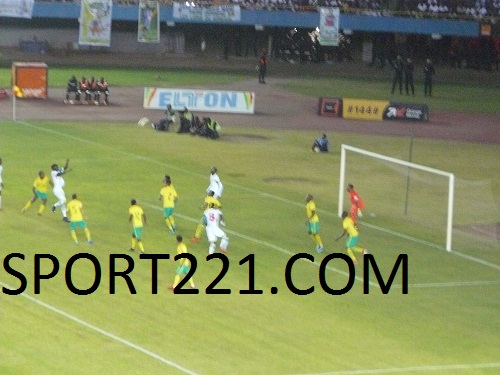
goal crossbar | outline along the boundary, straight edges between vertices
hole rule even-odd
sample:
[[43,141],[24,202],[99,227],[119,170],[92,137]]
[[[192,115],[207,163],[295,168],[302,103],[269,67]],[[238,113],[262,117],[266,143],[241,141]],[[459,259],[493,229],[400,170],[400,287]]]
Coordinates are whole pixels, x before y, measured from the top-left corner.
[[341,149],[340,172],[339,189],[338,212],[340,218],[344,209],[343,207],[345,186],[346,158],[346,151],[349,151],[370,157],[401,165],[423,171],[443,176],[447,178],[449,187],[448,190],[447,225],[446,232],[446,243],[445,247],[447,251],[451,251],[452,247],[453,210],[454,195],[455,177],[453,173],[402,160],[369,151],[351,146],[342,144]]

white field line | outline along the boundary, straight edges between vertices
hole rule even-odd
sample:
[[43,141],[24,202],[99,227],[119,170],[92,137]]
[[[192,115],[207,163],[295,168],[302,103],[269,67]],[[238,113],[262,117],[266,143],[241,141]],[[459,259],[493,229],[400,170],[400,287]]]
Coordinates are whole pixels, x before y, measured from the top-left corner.
[[[246,240],[252,242],[265,246],[278,251],[291,257],[296,254],[288,250],[268,242],[251,237],[228,229],[225,226],[224,231],[225,232],[232,235]],[[175,212],[175,216],[195,223],[199,223],[199,218],[197,219],[180,214],[176,213]],[[345,276],[349,276],[349,273],[330,266],[328,266],[325,268],[331,271]],[[161,211],[164,211],[160,206],[145,202],[141,201],[142,204],[154,209]],[[300,259],[309,264],[313,264],[319,267],[321,263],[316,261],[312,262],[305,259]],[[379,287],[380,285],[376,283],[369,281],[369,284],[374,287]],[[363,282],[363,278],[356,276],[355,275],[355,279],[360,282]]]
[[[186,374],[197,375],[197,373],[159,355],[129,341],[113,334],[76,317],[53,306],[39,300],[25,293],[21,293],[20,295],[28,300],[45,308],[74,322],[106,337],[140,352],[161,362]],[[14,288],[0,281],[0,285],[9,289],[14,289]]]
[[[433,288],[456,287],[470,287],[483,286],[500,285],[500,280],[492,280],[488,281],[458,281],[446,282],[424,283],[420,283],[408,284],[408,289],[417,288]],[[402,286],[399,284],[393,284],[392,287],[397,289]]]
[[343,371],[338,371],[321,373],[295,374],[296,375],[354,375],[377,374],[398,374],[406,372],[422,372],[445,371],[457,371],[461,370],[465,371],[473,369],[483,369],[500,368],[500,362],[495,362],[491,363],[467,364],[445,365],[430,365],[426,366],[404,367],[396,368],[374,369]]
[[[123,151],[111,146],[61,132],[46,128],[34,125],[24,121],[17,122],[27,127],[59,136],[71,139],[109,150],[136,159],[159,165],[166,166],[171,169],[181,172],[188,175],[199,176],[205,178],[207,177],[199,173],[192,172],[176,166],[145,157],[129,152]],[[287,199],[268,193],[254,189],[245,187],[241,185],[229,183],[225,183],[225,185],[272,199],[296,206],[303,207],[303,204]],[[439,249],[444,251],[444,247],[403,234],[367,223],[361,222],[368,227],[420,244]],[[450,253],[463,258],[495,269],[500,270],[500,265],[495,264],[476,257],[468,255],[455,251],[451,251]],[[317,211],[330,216],[337,216],[337,214],[320,209]]]

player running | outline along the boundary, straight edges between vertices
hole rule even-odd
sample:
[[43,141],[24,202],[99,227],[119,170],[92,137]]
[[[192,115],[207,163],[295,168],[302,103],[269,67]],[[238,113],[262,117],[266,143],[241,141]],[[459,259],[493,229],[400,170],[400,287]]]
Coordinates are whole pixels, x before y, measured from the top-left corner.
[[351,207],[350,211],[350,215],[355,225],[357,225],[357,218],[363,216],[362,214],[362,210],[363,210],[365,206],[363,201],[359,195],[354,188],[352,184],[348,184],[347,187],[347,192],[349,193],[352,206]]
[[352,219],[349,215],[347,211],[343,211],[342,216],[343,222],[342,220],[343,231],[341,235],[334,240],[336,241],[340,240],[344,235],[348,235],[346,242],[346,251],[349,256],[353,261],[356,266],[358,262],[354,255],[353,250],[364,255],[368,253],[368,251],[362,247],[356,246],[358,242],[359,233]]
[[64,167],[60,168],[56,163],[51,166],[51,178],[53,186],[53,193],[58,200],[52,207],[52,212],[55,213],[58,206],[61,208],[61,212],[63,216],[63,221],[68,222],[70,221],[67,217],[66,198],[64,190],[65,184],[64,178],[62,176],[66,173],[70,171],[69,166],[69,159],[67,159]]
[[133,228],[132,232],[132,236],[131,245],[130,251],[134,251],[137,243],[141,253],[145,253],[144,248],[142,241],[142,229],[146,221],[146,216],[142,208],[138,206],[136,200],[132,198],[131,205],[129,209],[129,223],[132,223]]
[[[215,208],[222,208],[222,206],[218,199],[217,200],[214,196],[214,192],[213,191],[209,191],[207,196],[206,196],[203,204],[199,208],[205,212],[205,211],[209,209],[209,205],[212,203]],[[200,240],[200,236],[202,231],[205,226],[204,224],[205,220],[205,216],[203,215],[200,221],[200,222],[197,226],[194,237],[191,240],[191,242],[198,243]]]

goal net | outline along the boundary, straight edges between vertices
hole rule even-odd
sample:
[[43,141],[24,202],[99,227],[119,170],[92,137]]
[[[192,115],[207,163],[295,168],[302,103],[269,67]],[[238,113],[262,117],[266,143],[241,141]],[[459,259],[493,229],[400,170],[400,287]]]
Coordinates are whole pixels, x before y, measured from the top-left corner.
[[360,219],[362,223],[384,232],[451,251],[453,242],[453,249],[494,260],[500,249],[500,204],[493,193],[492,180],[472,181],[457,178],[451,173],[346,145],[342,145],[341,152],[338,211],[339,217],[344,209],[349,211],[351,204],[346,190],[347,184],[352,184],[365,202],[364,217]]
[[451,252],[452,243],[455,190],[455,177],[452,173],[394,158],[346,145],[342,145],[341,152],[338,211],[340,217],[343,210],[349,211],[350,204],[346,190],[347,184],[352,184],[364,201],[365,205],[363,212],[372,223],[377,223],[381,230],[405,237],[409,237],[441,247]]

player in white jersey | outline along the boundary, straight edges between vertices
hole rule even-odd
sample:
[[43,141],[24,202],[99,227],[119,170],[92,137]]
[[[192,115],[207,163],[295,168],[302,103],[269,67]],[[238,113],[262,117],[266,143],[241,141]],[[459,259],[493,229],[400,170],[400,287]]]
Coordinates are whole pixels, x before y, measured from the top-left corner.
[[208,187],[205,192],[213,191],[214,193],[214,198],[218,199],[221,198],[223,189],[223,185],[217,173],[217,168],[212,166],[210,174],[210,182]]
[[2,209],[2,194],[3,182],[2,177],[3,167],[2,160],[0,157],[0,212]]
[[206,225],[207,238],[210,244],[209,247],[209,254],[213,254],[215,251],[217,239],[221,238],[220,244],[220,248],[221,252],[226,253],[229,242],[229,239],[225,233],[219,226],[219,224],[225,226],[225,225],[222,213],[220,209],[214,207],[213,203],[209,203],[209,209],[204,212],[204,216]]
[[64,190],[65,182],[62,176],[66,173],[70,171],[69,166],[69,159],[67,159],[64,167],[60,168],[56,163],[51,166],[51,177],[53,184],[53,193],[58,200],[52,207],[52,213],[56,211],[57,207],[60,207],[63,217],[63,221],[68,222],[70,221],[67,216],[66,202],[66,198]]

